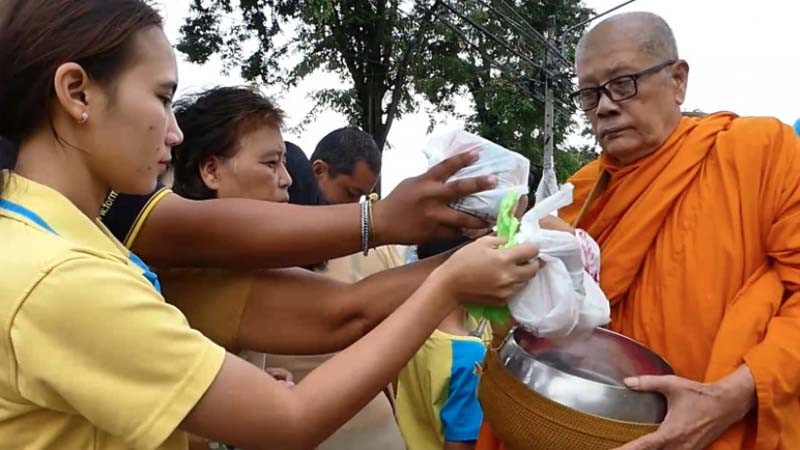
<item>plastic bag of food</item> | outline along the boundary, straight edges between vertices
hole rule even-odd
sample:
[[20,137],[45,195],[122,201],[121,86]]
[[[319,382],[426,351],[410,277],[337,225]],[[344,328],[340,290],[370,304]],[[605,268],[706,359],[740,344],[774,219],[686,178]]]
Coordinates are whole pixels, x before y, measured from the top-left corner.
[[610,305],[600,287],[584,269],[580,240],[573,233],[542,229],[539,222],[542,218],[572,203],[572,184],[566,184],[555,194],[539,202],[522,218],[519,231],[514,238],[515,243],[531,242],[539,247],[539,257],[545,264],[523,290],[509,302],[509,310],[516,321],[539,336],[549,338],[563,337],[575,334],[587,333],[596,327],[607,324],[610,320]]
[[454,208],[492,222],[495,220],[502,201],[510,191],[518,197],[529,194],[528,179],[530,168],[529,160],[521,155],[483,138],[461,130],[457,130],[430,140],[423,151],[431,167],[452,156],[473,150],[478,150],[480,156],[477,162],[458,171],[449,181],[480,176],[491,176],[497,179],[497,188],[464,197],[450,205]]

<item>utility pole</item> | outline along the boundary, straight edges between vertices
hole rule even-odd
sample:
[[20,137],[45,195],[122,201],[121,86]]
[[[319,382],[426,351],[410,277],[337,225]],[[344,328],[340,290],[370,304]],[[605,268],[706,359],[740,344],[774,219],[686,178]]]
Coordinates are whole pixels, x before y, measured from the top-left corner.
[[628,0],[612,8],[564,31],[559,38],[558,36],[555,16],[549,16],[545,38],[545,63],[544,67],[545,87],[545,106],[544,129],[543,162],[542,177],[536,191],[536,201],[538,202],[558,192],[558,181],[555,173],[554,160],[554,91],[553,87],[556,81],[552,75],[560,73],[555,66],[556,63],[566,60],[565,51],[566,47],[565,42],[568,33],[586,24],[632,3],[637,0]]
[[[558,190],[558,186],[554,168],[554,87],[555,81],[550,74],[555,60],[559,55],[555,55],[548,44],[545,48],[545,69],[544,73],[545,81],[545,98],[543,148],[543,155],[542,162],[543,166],[542,177],[537,188],[536,196],[536,200],[540,201],[548,197],[553,194]],[[548,19],[548,24],[546,35],[547,42],[557,49],[558,43],[559,45],[556,30],[556,17],[551,15]]]
[[[534,56],[525,54],[525,50],[509,43],[505,36],[497,36],[446,0],[440,0],[441,4],[455,16],[481,33],[496,44],[504,48],[519,59],[519,63],[524,65],[542,76],[526,80],[528,87],[530,81],[544,81],[544,99],[542,99],[538,86],[528,90],[535,99],[544,101],[544,121],[542,167],[542,176],[536,191],[536,201],[541,201],[558,191],[558,181],[555,173],[554,152],[555,137],[554,132],[555,113],[557,109],[560,114],[570,115],[573,111],[566,111],[560,105],[556,106],[555,89],[568,75],[568,69],[573,63],[566,53],[566,41],[573,33],[590,23],[636,1],[626,0],[611,9],[591,17],[558,33],[555,15],[548,17],[547,28],[544,33],[537,31],[517,9],[517,2],[505,0],[479,0],[479,4],[485,6],[488,12],[506,24],[509,30],[518,34],[519,39],[526,45],[540,46],[544,48],[544,61],[534,60]],[[468,39],[454,23],[442,15],[438,15],[437,19],[454,31],[471,47],[479,51],[482,49]],[[502,74],[505,67],[490,59],[492,66]],[[526,84],[518,84],[526,90]],[[535,131],[530,137],[537,138]],[[515,85],[518,81],[511,80]]]

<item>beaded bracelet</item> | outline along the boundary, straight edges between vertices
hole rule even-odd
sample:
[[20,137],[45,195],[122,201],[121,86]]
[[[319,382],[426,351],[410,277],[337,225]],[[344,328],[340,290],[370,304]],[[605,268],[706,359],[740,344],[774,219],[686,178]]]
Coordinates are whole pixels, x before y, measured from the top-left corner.
[[376,229],[374,223],[373,205],[379,198],[378,193],[370,193],[367,199],[368,207],[369,227],[370,243],[374,248],[377,239]]
[[359,201],[361,217],[361,236],[362,252],[364,256],[367,256],[371,245],[374,241],[375,229],[372,215],[373,209],[372,207],[374,202],[378,200],[378,194],[373,193],[368,196],[361,196]]
[[361,197],[359,201],[360,209],[361,240],[362,253],[366,257],[369,253],[369,211],[370,213],[369,202],[366,195]]

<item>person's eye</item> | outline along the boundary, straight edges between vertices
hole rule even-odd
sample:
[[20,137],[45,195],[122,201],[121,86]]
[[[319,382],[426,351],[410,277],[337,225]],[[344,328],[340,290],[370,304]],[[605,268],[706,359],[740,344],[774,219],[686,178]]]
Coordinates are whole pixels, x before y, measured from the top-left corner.
[[596,99],[597,94],[595,90],[591,89],[585,89],[578,92],[577,96],[581,102],[586,104],[591,103]]
[[172,104],[173,100],[171,96],[159,96],[160,99],[162,103],[165,107],[170,107]]
[[266,165],[271,168],[275,169],[281,162],[277,160],[273,160],[271,161],[266,161],[262,163],[265,165]]
[[608,83],[607,88],[608,90],[617,95],[628,95],[635,90],[635,83],[632,78],[628,77],[624,77],[619,79],[613,80]]

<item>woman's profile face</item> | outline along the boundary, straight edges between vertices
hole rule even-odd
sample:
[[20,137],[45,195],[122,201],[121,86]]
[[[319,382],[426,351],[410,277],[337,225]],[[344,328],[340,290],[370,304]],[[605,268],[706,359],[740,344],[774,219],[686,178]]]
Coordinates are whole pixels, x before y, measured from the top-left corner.
[[102,93],[96,108],[90,107],[87,125],[91,127],[91,140],[92,156],[89,160],[92,170],[103,177],[112,190],[122,193],[143,195],[148,194],[155,188],[157,177],[165,171],[170,159],[170,149],[181,142],[183,138],[172,110],[172,100],[177,84],[177,67],[173,49],[160,27],[152,26],[139,31],[133,38],[130,60],[127,65]]
[[280,129],[271,125],[265,124],[245,132],[238,140],[236,152],[233,156],[221,159],[217,158],[203,165],[200,169],[206,186],[215,191],[217,198],[244,198],[276,202],[288,202],[289,198],[288,190],[293,181],[286,168],[286,149]]

